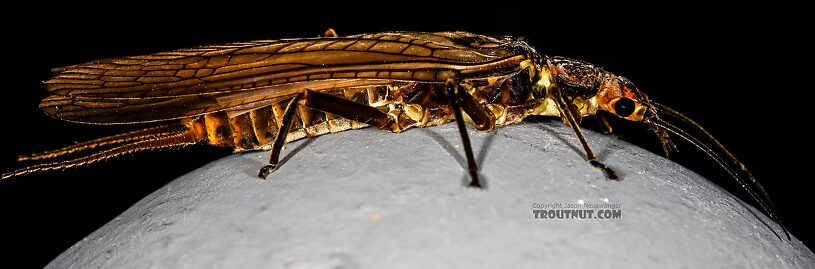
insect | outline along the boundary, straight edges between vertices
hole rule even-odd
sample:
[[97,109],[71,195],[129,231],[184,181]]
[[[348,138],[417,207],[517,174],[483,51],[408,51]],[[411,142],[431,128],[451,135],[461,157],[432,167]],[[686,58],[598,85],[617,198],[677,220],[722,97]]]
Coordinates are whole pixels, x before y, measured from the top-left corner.
[[[459,129],[467,160],[472,187],[482,187],[465,124],[470,121],[477,130],[488,131],[496,127],[519,122],[529,115],[558,116],[574,131],[585,153],[588,163],[602,172],[610,181],[619,179],[613,170],[596,159],[579,126],[584,117],[596,115],[599,111],[648,126],[661,142],[666,155],[676,150],[670,136],[679,137],[698,148],[727,171],[774,221],[788,234],[763,186],[729,151],[702,127],[681,113],[651,100],[629,80],[586,62],[562,57],[541,55],[523,39],[508,37],[492,37],[463,32],[388,32],[339,37],[331,28],[323,37],[258,41],[196,47],[145,55],[101,60],[53,69],[57,76],[44,82],[50,95],[39,105],[45,113],[57,119],[86,124],[124,124],[164,122],[158,126],[80,143],[60,149],[19,157],[19,161],[43,161],[2,175],[3,179],[30,173],[76,167],[138,151],[190,145],[204,142],[217,146],[233,147],[236,151],[271,150],[270,163],[259,170],[258,177],[265,178],[278,167],[279,155],[285,143],[303,138],[370,126],[393,132],[455,121]],[[91,153],[61,161],[47,160],[83,152]]]

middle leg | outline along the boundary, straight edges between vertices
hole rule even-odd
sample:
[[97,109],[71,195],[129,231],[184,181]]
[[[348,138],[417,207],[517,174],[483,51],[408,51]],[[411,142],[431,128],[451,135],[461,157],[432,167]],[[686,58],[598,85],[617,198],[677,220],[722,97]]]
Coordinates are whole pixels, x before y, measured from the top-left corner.
[[478,168],[475,160],[470,141],[463,118],[462,110],[471,118],[477,130],[491,130],[494,126],[494,120],[487,111],[474,100],[472,96],[464,91],[460,90],[459,84],[449,79],[445,84],[446,91],[450,106],[453,111],[457,125],[459,130],[468,164],[468,170],[471,178],[470,187],[479,188],[483,188],[478,178]]

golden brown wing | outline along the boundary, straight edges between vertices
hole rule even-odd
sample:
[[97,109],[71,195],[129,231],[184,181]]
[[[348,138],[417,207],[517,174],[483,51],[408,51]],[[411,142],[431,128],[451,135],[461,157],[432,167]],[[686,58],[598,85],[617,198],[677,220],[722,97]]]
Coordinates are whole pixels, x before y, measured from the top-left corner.
[[332,88],[390,84],[396,81],[414,81],[441,82],[453,77],[463,78],[518,72],[518,63],[533,53],[526,43],[509,39],[499,39],[462,32],[443,32],[439,33],[381,33],[351,36],[342,38],[319,38],[259,41],[205,46],[146,55],[102,60],[56,69],[57,76],[44,83],[51,94],[39,105],[47,114],[60,119],[84,123],[107,124],[148,122],[181,118],[226,110],[243,110],[265,106],[302,89],[323,90]]

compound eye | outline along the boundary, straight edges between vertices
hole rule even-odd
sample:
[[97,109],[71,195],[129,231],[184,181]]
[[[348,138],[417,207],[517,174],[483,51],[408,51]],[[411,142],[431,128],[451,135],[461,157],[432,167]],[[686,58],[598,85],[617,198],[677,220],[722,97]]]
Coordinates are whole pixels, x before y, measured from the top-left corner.
[[614,104],[615,113],[619,116],[622,117],[627,117],[631,115],[634,111],[635,109],[635,105],[634,101],[628,98],[619,98]]

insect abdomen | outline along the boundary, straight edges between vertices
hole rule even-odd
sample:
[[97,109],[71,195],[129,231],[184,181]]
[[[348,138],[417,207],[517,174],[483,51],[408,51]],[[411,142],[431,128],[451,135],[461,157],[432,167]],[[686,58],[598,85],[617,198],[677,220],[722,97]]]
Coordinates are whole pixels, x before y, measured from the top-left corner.
[[[237,115],[231,115],[226,112],[211,113],[195,119],[192,124],[200,140],[205,140],[211,145],[227,147],[234,147],[237,152],[252,150],[268,150],[275,139],[286,107],[292,99],[286,99],[268,106],[256,109]],[[298,107],[291,129],[286,138],[287,143],[295,140],[348,130],[367,127],[369,125],[338,117],[332,114],[303,107]],[[368,97],[377,95],[376,89],[358,88],[354,89],[339,89],[323,92],[370,105],[372,100]]]

